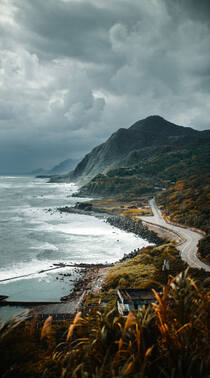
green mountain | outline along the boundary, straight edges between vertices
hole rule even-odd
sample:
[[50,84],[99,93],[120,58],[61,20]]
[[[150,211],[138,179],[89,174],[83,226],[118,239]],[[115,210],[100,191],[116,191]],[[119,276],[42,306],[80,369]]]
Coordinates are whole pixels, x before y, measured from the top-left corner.
[[177,162],[181,159],[191,159],[194,150],[198,156],[200,151],[207,148],[206,144],[210,139],[210,131],[198,131],[188,127],[184,127],[173,124],[158,116],[152,116],[137,122],[128,129],[121,128],[116,132],[104,143],[96,147],[89,153],[85,157],[76,167],[73,172],[55,179],[58,181],[77,181],[81,183],[87,183],[100,174],[113,176],[115,169],[131,167],[138,170],[132,173],[139,174],[147,173],[148,169],[150,173],[150,165],[154,171],[160,168],[159,164],[164,165],[164,170],[167,169],[168,157],[172,164]]

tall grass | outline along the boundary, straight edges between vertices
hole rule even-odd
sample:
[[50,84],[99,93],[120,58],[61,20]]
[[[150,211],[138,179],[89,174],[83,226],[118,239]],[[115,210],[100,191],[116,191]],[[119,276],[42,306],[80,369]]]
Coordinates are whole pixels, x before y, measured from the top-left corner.
[[209,332],[208,316],[209,312],[208,294],[200,292],[194,282],[187,275],[186,271],[168,282],[164,288],[162,298],[155,292],[157,302],[152,305],[137,312],[130,312],[127,317],[119,316],[114,309],[108,313],[100,308],[91,311],[82,317],[77,319],[71,338],[58,347],[53,356],[54,360],[58,359],[63,367],[62,377],[180,377],[189,377],[203,378],[208,376],[209,348],[208,340]]
[[139,312],[131,312],[125,317],[118,314],[115,307],[110,311],[99,304],[96,308],[77,314],[72,322],[62,327],[62,338],[58,325],[48,318],[40,329],[35,328],[35,321],[22,323],[18,325],[11,323],[1,329],[0,335],[1,371],[1,377],[51,377],[72,377],[76,378],[91,377],[103,378],[107,377],[178,378],[208,378],[209,358],[209,292],[199,290],[195,283],[189,276],[189,272],[185,271],[170,280],[163,288],[163,293],[161,298],[154,289],[156,303],[147,307],[143,307]]

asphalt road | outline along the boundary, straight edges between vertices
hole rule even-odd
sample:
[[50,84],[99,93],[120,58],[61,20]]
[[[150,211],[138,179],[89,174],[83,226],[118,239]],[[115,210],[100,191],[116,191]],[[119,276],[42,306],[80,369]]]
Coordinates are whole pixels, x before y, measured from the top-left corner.
[[191,230],[187,228],[183,228],[166,222],[162,216],[162,215],[156,204],[154,197],[150,202],[151,208],[153,212],[153,216],[146,216],[142,217],[142,220],[155,224],[159,226],[162,226],[167,229],[176,233],[183,239],[183,243],[176,247],[180,250],[182,259],[187,262],[189,266],[194,267],[201,269],[202,267],[206,271],[210,272],[210,266],[209,266],[198,259],[197,254],[197,247],[199,240],[204,236],[197,232]]

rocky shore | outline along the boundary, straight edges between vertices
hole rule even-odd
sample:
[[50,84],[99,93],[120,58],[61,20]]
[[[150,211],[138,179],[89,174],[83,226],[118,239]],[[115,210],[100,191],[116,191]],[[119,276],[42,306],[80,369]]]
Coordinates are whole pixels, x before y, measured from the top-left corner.
[[162,244],[164,240],[159,237],[154,231],[148,229],[147,226],[143,225],[142,221],[141,220],[135,221],[128,217],[117,216],[107,217],[106,222],[107,222],[111,225],[119,228],[125,231],[134,233],[135,234],[144,239],[148,240],[148,242],[153,243],[158,245]]
[[61,298],[62,303],[63,302],[73,302],[78,301],[78,305],[79,305],[84,297],[85,294],[89,291],[95,292],[100,291],[101,288],[105,277],[110,267],[105,266],[103,267],[90,266],[85,268],[81,271],[81,276],[79,279],[75,284],[73,291],[68,295]]
[[102,209],[94,208],[90,203],[90,205],[86,203],[77,203],[74,207],[70,206],[60,207],[62,208],[57,208],[58,211],[62,213],[81,214],[85,215],[89,215],[94,216],[98,218],[103,218],[109,216],[109,214]]

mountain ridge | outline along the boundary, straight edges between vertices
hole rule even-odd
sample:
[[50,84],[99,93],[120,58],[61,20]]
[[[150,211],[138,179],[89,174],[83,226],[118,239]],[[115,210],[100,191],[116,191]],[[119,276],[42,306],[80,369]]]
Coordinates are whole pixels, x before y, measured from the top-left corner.
[[125,161],[128,155],[133,153],[137,150],[139,155],[141,151],[146,151],[147,156],[152,156],[155,149],[170,148],[173,150],[177,150],[179,148],[183,148],[187,145],[199,143],[200,140],[210,137],[210,130],[199,131],[191,128],[177,125],[165,120],[162,116],[153,115],[136,122],[128,128],[120,128],[115,132],[103,143],[97,146],[91,151],[81,160],[73,171],[64,176],[56,178],[55,181],[76,181],[85,184],[99,174],[106,174],[111,169],[122,167],[125,166]]

